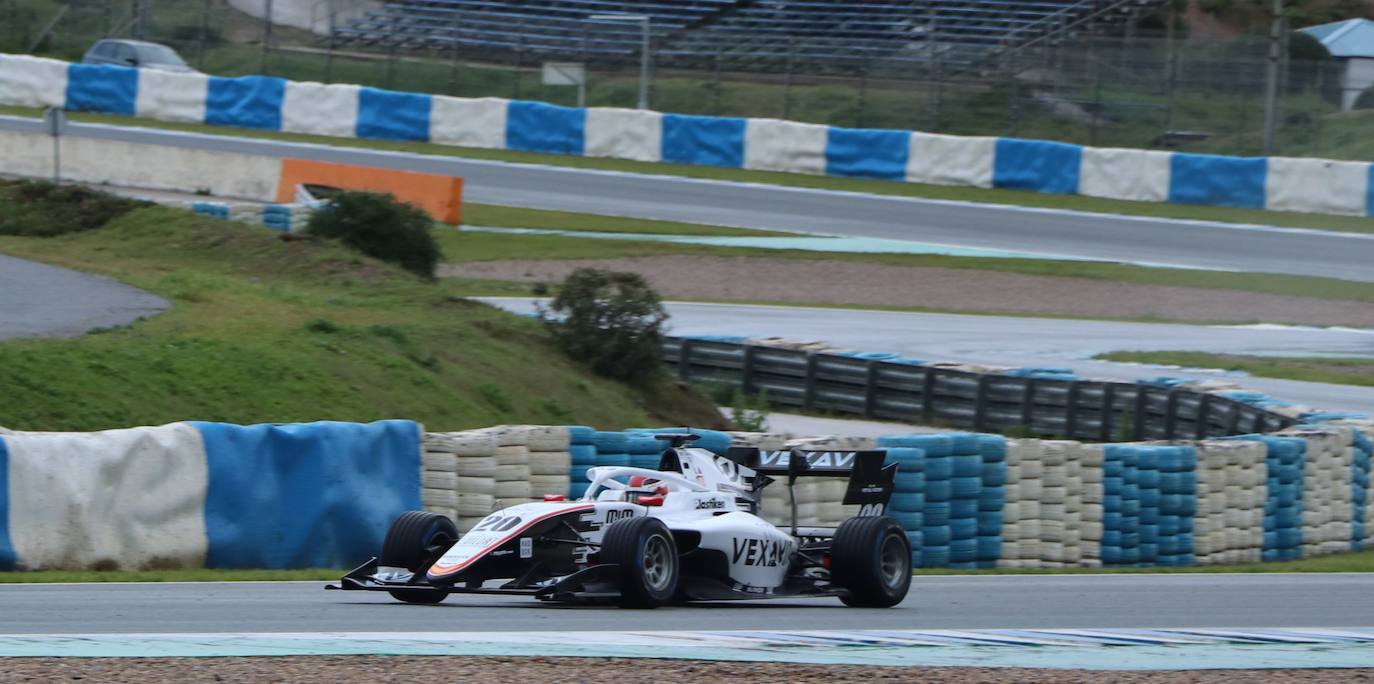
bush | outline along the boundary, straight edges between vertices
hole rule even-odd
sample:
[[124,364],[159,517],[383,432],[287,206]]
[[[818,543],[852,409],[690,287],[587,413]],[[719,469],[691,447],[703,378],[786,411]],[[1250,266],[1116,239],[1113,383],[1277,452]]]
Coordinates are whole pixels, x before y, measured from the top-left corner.
[[564,353],[577,360],[589,363],[596,374],[620,380],[648,379],[661,372],[662,325],[667,319],[660,297],[639,274],[582,268],[575,271],[562,282],[557,295],[547,307],[540,307],[539,315]]
[[40,237],[48,237],[70,233],[97,229],[128,212],[144,206],[150,206],[148,202],[119,197],[78,185],[59,185],[51,182],[22,180],[9,182],[0,181],[0,234]]
[[390,195],[364,192],[340,192],[330,199],[330,204],[312,215],[307,225],[307,233],[338,239],[348,246],[374,258],[393,263],[422,277],[432,279],[441,252],[431,233],[433,221],[424,211],[412,205],[398,201]]

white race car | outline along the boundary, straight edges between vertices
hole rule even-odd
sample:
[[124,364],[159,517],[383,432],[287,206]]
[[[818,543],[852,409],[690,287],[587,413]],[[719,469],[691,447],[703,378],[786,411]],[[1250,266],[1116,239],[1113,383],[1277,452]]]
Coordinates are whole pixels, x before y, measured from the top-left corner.
[[[768,451],[734,447],[725,458],[689,445],[696,434],[659,435],[667,442],[658,470],[629,467],[596,467],[587,471],[591,484],[582,500],[566,501],[562,496],[546,496],[544,502],[516,505],[490,514],[460,538],[452,520],[438,514],[416,511],[402,514],[391,524],[380,555],[347,574],[334,589],[386,591],[405,603],[437,603],[451,593],[488,593],[529,595],[549,601],[609,601],[628,607],[651,608],[674,602],[834,595],[850,606],[891,607],[905,599],[911,579],[911,550],[903,527],[882,513],[892,492],[897,465],[883,466],[885,451]],[[792,526],[786,531],[757,516],[762,489],[773,481],[769,474],[786,476],[789,490],[800,476],[848,476],[849,483],[844,503],[861,505],[861,513],[835,528],[797,527],[794,501]]]

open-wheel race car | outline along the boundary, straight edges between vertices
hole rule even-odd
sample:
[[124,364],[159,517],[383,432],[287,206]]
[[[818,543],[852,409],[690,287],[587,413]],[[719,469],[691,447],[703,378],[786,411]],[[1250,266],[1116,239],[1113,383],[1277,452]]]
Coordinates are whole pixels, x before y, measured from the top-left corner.
[[[591,483],[582,500],[566,501],[561,495],[497,510],[460,537],[452,520],[438,514],[415,511],[402,514],[391,524],[380,555],[350,572],[332,589],[387,591],[400,602],[438,603],[451,593],[513,594],[564,602],[614,602],[627,607],[654,608],[670,602],[832,596],[853,607],[891,607],[905,599],[911,579],[911,550],[902,526],[883,514],[892,492],[897,465],[883,465],[884,451],[774,451],[736,447],[723,456],[690,445],[696,434],[667,434],[658,470],[612,466],[591,468],[587,475]],[[850,478],[843,503],[860,505],[860,513],[834,528],[797,527],[795,499],[790,529],[781,529],[758,516],[763,489],[775,481],[769,475],[785,476],[789,491],[800,476],[838,476]]]

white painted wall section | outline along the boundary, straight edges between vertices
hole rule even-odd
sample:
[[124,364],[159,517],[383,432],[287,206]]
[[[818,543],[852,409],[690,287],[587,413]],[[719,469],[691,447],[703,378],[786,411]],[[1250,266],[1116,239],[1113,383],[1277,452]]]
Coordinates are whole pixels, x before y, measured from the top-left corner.
[[136,116],[168,121],[195,123],[203,123],[205,118],[205,104],[208,91],[209,78],[206,74],[168,72],[148,69],[139,72],[139,84],[136,102]]
[[65,105],[68,79],[68,63],[62,61],[18,55],[0,54],[0,104],[25,107],[61,107]]
[[198,430],[187,423],[91,433],[20,433],[4,436],[9,454],[10,535],[22,569],[106,567],[128,569],[155,567],[203,567],[208,544],[203,515],[208,478],[206,457]]
[[747,169],[823,175],[826,171],[826,152],[828,141],[828,126],[771,119],[748,119],[746,127],[744,165]]
[[504,149],[506,137],[508,100],[496,98],[458,98],[443,96],[433,96],[432,101],[430,131],[430,142],[457,146],[492,149]]
[[907,169],[907,182],[992,188],[993,178],[996,138],[950,136],[917,132],[912,134]]
[[588,108],[585,126],[584,155],[591,157],[606,157],[658,163],[662,158],[662,114],[655,111],[614,108]]
[[1163,202],[1168,201],[1171,175],[1171,163],[1172,153],[1160,151],[1083,147],[1078,194],[1087,196],[1140,201]]
[[1266,208],[1272,210],[1325,213],[1364,216],[1370,165],[1363,162],[1348,162],[1317,159],[1270,157],[1268,161],[1268,170],[1266,178]]
[[329,85],[311,82],[287,82],[283,96],[282,115],[282,131],[337,137],[355,137],[360,87],[355,85]]

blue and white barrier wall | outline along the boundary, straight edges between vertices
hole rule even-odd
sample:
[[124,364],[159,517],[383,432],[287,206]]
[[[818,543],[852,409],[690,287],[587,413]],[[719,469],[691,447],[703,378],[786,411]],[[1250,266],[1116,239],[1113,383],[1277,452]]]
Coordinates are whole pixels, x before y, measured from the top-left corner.
[[375,555],[393,516],[420,507],[420,426],[412,421],[383,421],[369,424],[333,423],[241,426],[217,423],[185,423],[89,433],[7,433],[0,435],[0,570],[23,569],[270,568],[345,567]]
[[[924,183],[1004,188],[1120,199],[1366,216],[1374,214],[1370,163],[1315,159],[1249,158],[1131,149],[1102,149],[1055,142],[1006,138],[949,136],[907,131],[852,129],[779,120],[692,116],[610,108],[576,109],[535,102],[489,98],[472,99],[388,91],[366,87],[292,82],[260,75],[232,78],[69,63],[27,56],[0,54],[0,104],[110,113],[159,119],[331,136],[430,142],[451,145]],[[11,155],[14,142],[0,137],[0,149]],[[155,173],[125,166],[126,174]]]

